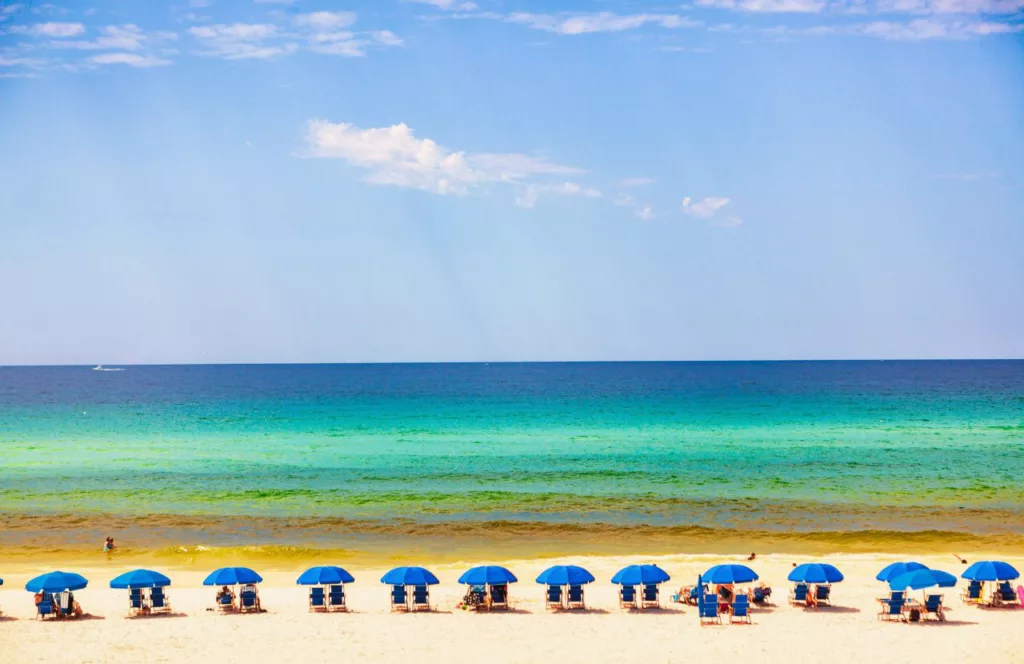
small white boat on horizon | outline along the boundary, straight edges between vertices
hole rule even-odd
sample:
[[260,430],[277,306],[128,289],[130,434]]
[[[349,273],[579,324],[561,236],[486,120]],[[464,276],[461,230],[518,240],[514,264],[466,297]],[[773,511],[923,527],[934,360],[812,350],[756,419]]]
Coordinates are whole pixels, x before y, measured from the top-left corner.
[[109,372],[124,371],[124,368],[109,368],[105,367],[101,364],[100,364],[92,368],[93,371],[100,371]]

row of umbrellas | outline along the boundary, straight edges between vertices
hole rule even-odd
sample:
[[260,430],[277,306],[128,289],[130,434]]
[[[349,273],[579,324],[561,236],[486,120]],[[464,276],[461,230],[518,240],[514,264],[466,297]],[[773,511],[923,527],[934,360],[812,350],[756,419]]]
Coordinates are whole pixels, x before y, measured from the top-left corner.
[[[955,586],[958,578],[946,572],[931,569],[921,563],[910,561],[890,564],[878,573],[875,579],[888,583],[893,590],[918,589]],[[33,592],[61,592],[86,588],[88,581],[77,573],[55,571],[34,578],[26,584],[26,590]],[[670,575],[655,564],[629,565],[618,571],[611,579],[612,583],[623,585],[640,585],[659,584],[670,580]],[[754,570],[742,564],[715,565],[699,576],[702,582],[716,585],[749,583],[759,578]],[[971,565],[961,574],[962,578],[974,581],[1007,581],[1019,578],[1020,574],[1012,565],[1001,561],[981,561]],[[819,584],[841,582],[844,577],[835,566],[825,563],[805,563],[794,568],[787,577],[790,582]],[[583,585],[597,580],[587,569],[573,565],[556,565],[547,569],[536,578],[537,583],[551,585]],[[516,576],[505,567],[488,565],[471,568],[459,577],[458,583],[473,585],[494,585],[518,582]],[[110,581],[110,587],[119,589],[164,587],[171,585],[170,579],[159,572],[140,569],[123,574]],[[307,570],[296,579],[299,585],[331,585],[355,582],[355,578],[347,571],[336,566],[318,566]],[[227,567],[213,571],[202,583],[207,586],[259,584],[263,579],[259,574],[247,567]],[[440,580],[424,567],[409,566],[392,569],[381,578],[382,583],[390,585],[436,585]]]

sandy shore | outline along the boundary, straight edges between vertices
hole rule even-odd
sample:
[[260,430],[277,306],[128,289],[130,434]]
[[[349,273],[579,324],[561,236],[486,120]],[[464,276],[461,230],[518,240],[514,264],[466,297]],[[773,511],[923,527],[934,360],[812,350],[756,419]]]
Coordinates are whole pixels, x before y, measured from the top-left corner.
[[[883,565],[907,557],[875,554],[838,555],[827,559],[841,568],[847,579],[834,588],[835,607],[810,610],[788,606],[786,576],[793,565],[809,558],[781,555],[759,557],[753,566],[775,591],[775,606],[754,611],[752,626],[699,627],[696,609],[667,602],[680,585],[689,585],[712,563],[746,561],[728,556],[615,557],[502,561],[521,579],[510,592],[515,611],[505,614],[474,614],[454,610],[463,590],[455,581],[469,563],[431,567],[443,582],[431,592],[438,610],[431,614],[389,614],[387,588],[377,581],[386,568],[347,566],[358,582],[348,587],[350,614],[308,614],[305,589],[293,584],[301,569],[258,569],[266,579],[260,590],[266,614],[220,616],[206,609],[213,607],[213,590],[200,586],[205,572],[163,568],[175,583],[169,591],[175,613],[170,616],[126,619],[126,593],[108,588],[109,579],[125,569],[115,564],[62,566],[90,578],[90,587],[75,594],[92,619],[59,622],[34,620],[32,596],[22,588],[29,577],[54,568],[44,564],[0,567],[6,585],[0,587],[0,660],[9,664],[46,661],[117,662],[209,661],[213,662],[430,661],[477,660],[491,662],[731,661],[844,662],[885,661],[960,662],[965,661],[1024,662],[1024,610],[965,607],[959,600],[960,587],[946,591],[947,623],[881,624],[875,599],[885,590],[873,577]],[[544,610],[541,587],[532,580],[553,561],[586,565],[599,580],[587,587],[588,612],[553,614]],[[607,581],[618,568],[635,562],[657,562],[674,578],[663,589],[664,609],[639,612],[620,611],[615,588]],[[965,567],[946,554],[913,558],[958,575]],[[1024,557],[1001,557],[1024,570]]]

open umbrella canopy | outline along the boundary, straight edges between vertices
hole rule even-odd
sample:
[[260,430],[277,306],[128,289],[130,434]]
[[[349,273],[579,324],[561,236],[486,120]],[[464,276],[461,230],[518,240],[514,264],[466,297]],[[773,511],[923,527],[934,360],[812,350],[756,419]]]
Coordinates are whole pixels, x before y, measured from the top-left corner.
[[701,575],[705,583],[716,584],[725,584],[748,583],[758,579],[759,577],[756,572],[747,566],[739,564],[726,564],[713,566]]
[[165,587],[171,585],[170,579],[164,575],[151,570],[138,569],[123,574],[111,580],[110,587],[120,589]]
[[962,577],[963,578],[975,581],[1005,581],[1014,580],[1020,577],[1019,572],[1011,565],[1005,562],[999,561],[981,561],[975,563],[970,566],[963,572]]
[[396,586],[411,586],[434,585],[439,584],[438,578],[431,572],[423,567],[413,566],[407,567],[399,567],[391,570],[384,575],[381,579],[381,583]]
[[459,584],[480,585],[513,583],[517,582],[517,578],[506,568],[499,566],[479,566],[470,569],[461,575],[458,580]]
[[555,585],[559,586],[568,585],[580,585],[590,583],[595,581],[595,577],[588,571],[581,567],[573,565],[556,565],[547,569],[536,578],[536,582],[540,584]]
[[800,583],[812,583],[817,584],[841,582],[844,578],[843,574],[834,566],[826,563],[806,563],[798,566],[792,570],[788,576],[789,581]]
[[29,581],[26,585],[26,590],[33,592],[42,592],[57,593],[72,590],[79,590],[85,588],[89,582],[79,574],[55,571],[37,577]]
[[917,562],[908,561],[910,562],[899,562],[891,564],[882,569],[876,577],[877,581],[888,582],[903,574],[917,570],[928,569],[927,566]]
[[670,580],[669,574],[656,565],[650,564],[645,564],[641,565],[631,565],[619,570],[612,578],[610,582],[621,585],[636,585],[659,584]]
[[261,576],[251,569],[243,567],[226,567],[214,571],[204,580],[203,585],[208,586],[222,586],[242,584],[258,584],[263,580]]
[[352,583],[356,580],[349,572],[342,568],[337,566],[319,566],[308,569],[298,577],[297,584],[304,585],[331,585],[348,583]]
[[911,589],[917,590],[934,587],[954,587],[958,581],[954,575],[939,570],[925,569],[919,569],[896,576],[889,581],[890,589],[898,591]]

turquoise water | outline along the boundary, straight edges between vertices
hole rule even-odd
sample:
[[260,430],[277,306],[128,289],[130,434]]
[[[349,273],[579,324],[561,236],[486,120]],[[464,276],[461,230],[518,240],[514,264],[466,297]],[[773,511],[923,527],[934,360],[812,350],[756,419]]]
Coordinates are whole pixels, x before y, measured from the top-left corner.
[[[776,532],[951,531],[979,534],[1024,532],[1024,361],[997,362],[626,363],[576,364],[226,366],[127,367],[123,372],[97,372],[86,367],[0,368],[0,509],[10,545],[22,531],[39,538],[40,522],[52,529],[55,515],[88,515],[91,521],[126,519],[168,525],[192,516],[208,529],[231,522],[232,538],[247,535],[239,520],[256,515],[274,524],[277,541],[310,538],[310,521],[334,519],[370,529],[395,522],[414,526],[509,523],[545,524],[549,529],[588,527],[710,528]],[[316,533],[318,541],[331,541],[327,531]]]

